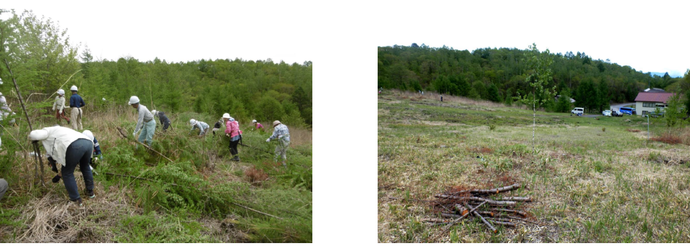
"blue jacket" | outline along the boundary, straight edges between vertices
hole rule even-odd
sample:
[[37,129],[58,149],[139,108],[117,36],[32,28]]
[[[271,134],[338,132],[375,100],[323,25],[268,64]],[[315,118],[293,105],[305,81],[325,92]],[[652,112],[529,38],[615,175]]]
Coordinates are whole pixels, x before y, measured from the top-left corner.
[[82,97],[77,94],[73,94],[70,98],[70,106],[71,108],[74,107],[80,108],[84,106],[85,106],[85,104],[82,98]]

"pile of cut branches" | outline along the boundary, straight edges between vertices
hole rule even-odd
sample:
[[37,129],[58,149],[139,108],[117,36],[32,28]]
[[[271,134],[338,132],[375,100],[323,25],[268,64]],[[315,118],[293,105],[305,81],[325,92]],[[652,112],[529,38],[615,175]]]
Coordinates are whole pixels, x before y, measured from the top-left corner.
[[500,225],[508,227],[515,227],[520,223],[527,223],[538,224],[530,214],[519,209],[523,202],[532,202],[530,197],[498,196],[502,193],[518,189],[521,185],[516,183],[508,186],[490,189],[476,189],[454,190],[433,196],[438,199],[433,202],[433,206],[440,212],[440,218],[426,218],[422,220],[425,222],[439,224],[446,224],[446,229],[460,222],[467,217],[474,217],[482,221],[492,232],[497,233],[496,225]]

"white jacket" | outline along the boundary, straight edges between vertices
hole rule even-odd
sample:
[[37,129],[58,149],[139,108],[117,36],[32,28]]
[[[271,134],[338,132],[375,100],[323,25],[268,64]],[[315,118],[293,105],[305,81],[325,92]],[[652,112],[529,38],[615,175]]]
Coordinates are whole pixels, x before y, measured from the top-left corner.
[[62,114],[65,107],[65,100],[64,96],[58,96],[55,101],[53,105],[53,112],[56,108],[59,110],[60,114]]
[[73,142],[79,139],[85,139],[89,140],[89,138],[83,134],[70,128],[63,127],[57,126],[52,127],[48,127],[41,129],[47,131],[48,135],[47,139],[41,140],[44,147],[48,156],[53,158],[59,163],[64,166],[66,166],[66,162],[65,157],[67,149]]

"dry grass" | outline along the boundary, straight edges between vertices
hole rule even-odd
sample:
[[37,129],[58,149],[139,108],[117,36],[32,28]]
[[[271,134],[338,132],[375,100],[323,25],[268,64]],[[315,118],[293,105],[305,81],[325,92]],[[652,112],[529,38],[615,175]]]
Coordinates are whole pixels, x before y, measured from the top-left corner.
[[[542,124],[537,128],[536,153],[532,153],[532,125],[498,125],[497,130],[491,131],[482,125],[452,125],[425,123],[399,124],[406,119],[413,121],[421,115],[421,109],[431,113],[436,108],[407,102],[412,109],[390,102],[400,98],[383,95],[384,100],[379,103],[379,111],[386,111],[385,116],[379,116],[378,217],[379,242],[688,242],[690,230],[686,216],[690,215],[690,147],[683,145],[669,145],[657,142],[647,143],[646,138],[638,138],[638,129],[626,129],[630,125],[621,118],[604,118],[597,120],[547,114],[539,116],[559,118],[564,123],[557,125]],[[481,222],[463,221],[448,232],[443,232],[442,228],[421,222],[423,218],[436,217],[427,202],[435,200],[433,195],[453,188],[480,188],[504,186],[516,182],[526,186],[511,196],[529,196],[536,200],[526,207],[542,225],[529,224],[500,230],[498,235],[491,235]],[[518,117],[528,114],[512,108],[505,109]],[[500,110],[483,112],[491,116],[501,115]],[[479,110],[457,108],[458,114]],[[681,130],[678,137],[685,136],[690,130]],[[448,113],[448,109],[444,107],[441,112]],[[607,130],[602,135],[603,125]]]
[[663,143],[672,144],[678,144],[682,143],[682,142],[681,138],[677,136],[670,133],[665,133],[660,136],[651,138],[652,141],[665,142]]

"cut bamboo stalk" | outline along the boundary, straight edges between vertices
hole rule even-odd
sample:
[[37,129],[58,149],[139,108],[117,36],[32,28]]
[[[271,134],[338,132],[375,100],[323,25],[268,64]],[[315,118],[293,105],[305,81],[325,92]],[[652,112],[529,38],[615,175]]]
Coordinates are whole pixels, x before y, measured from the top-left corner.
[[[482,216],[482,215],[475,211],[472,212],[476,215],[475,216],[479,217],[482,221],[483,222],[487,225],[487,227],[495,233],[498,231]],[[469,208],[468,204],[466,202],[463,204]]]

